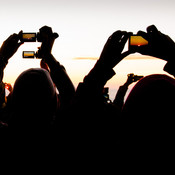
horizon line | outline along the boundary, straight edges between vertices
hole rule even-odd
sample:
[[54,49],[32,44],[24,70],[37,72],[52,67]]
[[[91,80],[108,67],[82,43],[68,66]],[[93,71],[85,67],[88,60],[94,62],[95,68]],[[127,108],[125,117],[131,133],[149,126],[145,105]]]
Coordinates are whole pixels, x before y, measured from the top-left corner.
[[[158,58],[150,56],[144,55],[130,55],[125,58],[123,59],[128,60],[137,60],[150,59],[148,60],[154,59],[158,59]],[[82,56],[84,57],[75,57],[72,59],[77,60],[90,60],[95,61],[99,59],[99,57],[86,57]]]

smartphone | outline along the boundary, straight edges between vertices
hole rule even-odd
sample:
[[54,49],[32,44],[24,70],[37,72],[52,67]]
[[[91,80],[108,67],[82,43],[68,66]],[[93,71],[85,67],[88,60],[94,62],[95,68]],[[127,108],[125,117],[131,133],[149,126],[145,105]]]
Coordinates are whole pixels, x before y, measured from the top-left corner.
[[130,35],[129,42],[129,49],[131,49],[139,47],[148,45],[148,41],[141,36],[136,35],[132,35],[131,37]]
[[36,33],[22,33],[21,40],[23,42],[36,42],[36,36],[37,38]]
[[35,52],[33,51],[23,51],[23,55],[22,53],[23,57],[24,58],[35,58]]

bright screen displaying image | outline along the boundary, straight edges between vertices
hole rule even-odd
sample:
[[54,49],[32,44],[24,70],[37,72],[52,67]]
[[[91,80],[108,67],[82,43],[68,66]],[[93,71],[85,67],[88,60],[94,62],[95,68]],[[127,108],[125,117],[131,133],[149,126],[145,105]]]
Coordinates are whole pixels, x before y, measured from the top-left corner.
[[135,46],[141,46],[149,44],[148,43],[148,41],[141,36],[131,36],[130,39],[130,45]]

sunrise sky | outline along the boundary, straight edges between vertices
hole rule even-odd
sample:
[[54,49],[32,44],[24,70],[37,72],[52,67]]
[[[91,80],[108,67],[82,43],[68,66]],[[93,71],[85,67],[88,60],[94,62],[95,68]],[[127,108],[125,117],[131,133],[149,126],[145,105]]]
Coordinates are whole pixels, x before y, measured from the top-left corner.
[[[59,38],[57,38],[53,47],[53,54],[60,63],[64,65],[75,86],[78,84],[94,65],[101,52],[108,37],[117,30],[125,30],[135,33],[139,30],[145,31],[148,25],[155,24],[159,30],[168,35],[175,41],[175,0],[115,0],[90,0],[86,1],[82,0],[32,0],[28,1],[24,0],[0,0],[0,33],[0,45],[10,34],[17,33],[21,30],[25,32],[38,32],[41,27],[45,25],[52,27],[53,31],[59,33]],[[148,75],[154,73],[166,73],[162,70],[166,62],[157,59],[136,54],[128,57],[115,67],[116,75],[106,84],[110,89],[110,95],[112,99],[115,93],[120,85],[126,82],[127,74],[132,73],[139,75]],[[5,71],[4,82],[9,82],[13,84],[16,78],[22,71],[31,67],[39,67],[39,60],[24,60],[22,57],[22,51],[32,50],[36,51],[40,44],[41,43],[25,43],[9,61]]]

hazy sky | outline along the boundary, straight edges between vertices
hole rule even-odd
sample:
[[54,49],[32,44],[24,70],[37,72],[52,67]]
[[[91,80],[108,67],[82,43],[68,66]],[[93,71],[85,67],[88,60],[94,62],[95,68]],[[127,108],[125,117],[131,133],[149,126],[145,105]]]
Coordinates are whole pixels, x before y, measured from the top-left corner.
[[[0,22],[1,26],[0,31],[0,44],[10,35],[13,33],[18,33],[21,29],[25,32],[38,32],[39,28],[45,25],[51,26],[54,32],[59,33],[59,37],[55,42],[53,49],[53,53],[57,59],[59,61],[65,66],[74,83],[77,84],[89,71],[95,63],[95,61],[89,60],[78,60],[73,58],[82,57],[99,57],[102,49],[108,37],[116,30],[122,30],[131,31],[135,33],[139,30],[146,30],[146,27],[154,23],[161,32],[168,34],[175,42],[175,27],[174,23],[175,19],[175,0],[108,0],[51,0],[3,0],[5,1],[0,0]],[[136,71],[133,73],[137,73],[146,75],[152,73],[162,73],[162,68],[165,63],[156,59],[143,61],[145,59],[138,59],[137,63],[132,60],[124,61],[115,68],[117,75],[113,79],[109,85],[118,88],[118,85],[122,83],[121,79],[127,75],[131,71]],[[13,82],[22,70],[32,67],[39,67],[39,60],[22,60],[22,50],[32,50],[36,51],[40,43],[29,43],[22,46],[10,61],[6,69],[4,81],[8,81]]]

